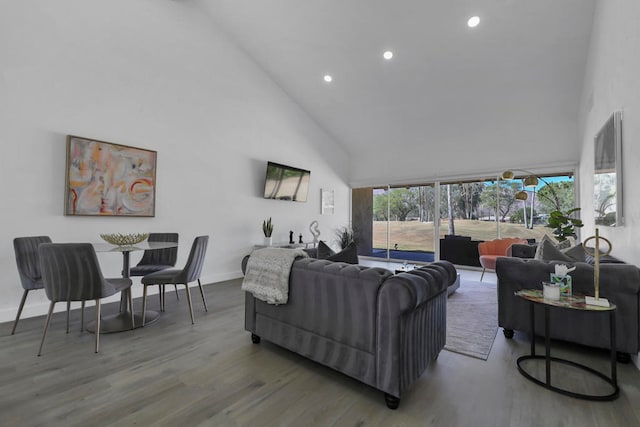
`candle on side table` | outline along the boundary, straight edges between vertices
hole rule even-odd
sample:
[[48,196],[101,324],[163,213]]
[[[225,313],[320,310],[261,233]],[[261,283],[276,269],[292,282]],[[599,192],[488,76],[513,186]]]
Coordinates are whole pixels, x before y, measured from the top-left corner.
[[560,285],[555,283],[543,282],[543,296],[545,299],[554,300],[560,300]]

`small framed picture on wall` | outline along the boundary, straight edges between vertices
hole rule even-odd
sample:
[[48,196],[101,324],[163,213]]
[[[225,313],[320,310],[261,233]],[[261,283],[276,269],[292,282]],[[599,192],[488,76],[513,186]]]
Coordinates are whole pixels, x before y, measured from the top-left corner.
[[334,190],[330,190],[322,189],[321,192],[321,214],[324,215],[330,214],[334,214]]

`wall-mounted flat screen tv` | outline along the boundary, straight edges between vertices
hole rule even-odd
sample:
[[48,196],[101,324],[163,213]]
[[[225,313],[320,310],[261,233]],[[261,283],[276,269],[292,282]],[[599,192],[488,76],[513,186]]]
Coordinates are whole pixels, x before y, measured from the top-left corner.
[[268,162],[265,183],[264,198],[302,202],[306,203],[310,179],[310,171],[290,166],[280,164],[272,162]]

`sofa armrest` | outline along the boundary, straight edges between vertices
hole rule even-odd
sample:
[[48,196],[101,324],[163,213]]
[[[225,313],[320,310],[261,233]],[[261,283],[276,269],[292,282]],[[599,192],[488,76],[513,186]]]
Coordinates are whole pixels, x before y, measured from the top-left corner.
[[436,358],[446,341],[446,315],[447,281],[437,270],[417,269],[409,273],[401,273],[387,279],[379,290],[378,302],[376,364],[377,388],[399,398],[424,371],[431,361]]

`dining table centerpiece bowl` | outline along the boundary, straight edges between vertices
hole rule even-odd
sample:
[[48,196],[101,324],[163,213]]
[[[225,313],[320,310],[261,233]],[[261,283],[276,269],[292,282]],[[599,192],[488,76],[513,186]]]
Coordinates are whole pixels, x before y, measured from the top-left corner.
[[100,237],[107,242],[115,245],[123,247],[132,246],[141,242],[147,239],[149,235],[148,233],[107,233],[105,234],[100,234]]

